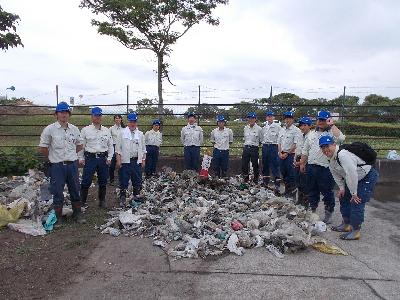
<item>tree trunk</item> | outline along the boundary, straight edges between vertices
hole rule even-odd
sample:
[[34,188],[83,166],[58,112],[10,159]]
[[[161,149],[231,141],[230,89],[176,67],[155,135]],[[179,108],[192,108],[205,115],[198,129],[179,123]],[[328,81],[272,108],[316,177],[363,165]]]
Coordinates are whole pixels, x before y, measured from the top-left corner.
[[162,85],[162,79],[163,72],[162,68],[163,64],[163,55],[159,53],[157,53],[158,63],[158,70],[157,74],[158,80],[158,103],[158,107],[159,119],[162,119],[162,114],[164,110],[163,108],[163,104]]

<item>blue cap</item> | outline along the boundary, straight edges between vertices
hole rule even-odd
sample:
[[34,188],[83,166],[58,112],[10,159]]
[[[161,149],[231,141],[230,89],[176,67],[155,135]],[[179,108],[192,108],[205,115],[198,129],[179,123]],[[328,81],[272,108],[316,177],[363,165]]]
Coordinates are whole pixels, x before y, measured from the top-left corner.
[[267,111],[266,114],[266,116],[274,116],[275,115],[273,111]]
[[313,122],[312,121],[309,117],[302,117],[299,121],[299,125],[305,124],[311,126]]
[[247,118],[257,118],[256,113],[254,112],[250,112],[247,114]]
[[65,102],[61,102],[57,104],[55,112],[71,112],[71,109],[69,105]]
[[216,120],[218,121],[216,122],[226,122],[226,120],[224,116],[222,115],[218,115]]
[[187,118],[192,117],[196,117],[196,114],[193,112],[188,112],[187,114]]
[[327,135],[326,135],[319,137],[319,145],[320,147],[328,145],[334,144],[334,140],[331,136]]
[[286,111],[286,113],[285,111],[283,115],[284,117],[285,118],[294,118],[294,112],[290,111]]
[[326,120],[331,117],[331,115],[329,111],[319,111],[317,117],[317,119]]
[[127,119],[129,122],[132,121],[137,121],[138,118],[136,113],[134,112],[130,113],[129,113],[127,117]]
[[153,119],[152,125],[160,125],[161,124],[160,120],[156,119],[154,121]]
[[91,111],[91,114],[94,116],[102,116],[102,109],[99,107],[93,107]]

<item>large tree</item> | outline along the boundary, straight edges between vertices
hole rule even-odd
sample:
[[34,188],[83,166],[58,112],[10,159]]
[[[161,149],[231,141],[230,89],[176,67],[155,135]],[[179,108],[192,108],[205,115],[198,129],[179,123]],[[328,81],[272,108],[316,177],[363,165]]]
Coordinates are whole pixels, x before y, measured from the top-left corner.
[[129,49],[137,50],[141,49],[153,51],[157,58],[158,90],[158,105],[159,113],[162,113],[163,107],[162,84],[164,78],[169,81],[168,70],[169,65],[165,61],[165,57],[169,56],[172,50],[171,46],[175,44],[192,26],[202,21],[212,25],[219,25],[219,20],[212,16],[212,11],[216,8],[218,4],[227,4],[229,0],[81,0],[81,7],[88,8],[97,15],[101,15],[106,16],[107,20],[92,20],[92,25],[97,26],[99,34],[112,36]]
[[18,15],[7,12],[3,10],[0,5],[0,49],[5,51],[12,47],[23,46],[20,36],[16,32],[16,25],[20,19]]

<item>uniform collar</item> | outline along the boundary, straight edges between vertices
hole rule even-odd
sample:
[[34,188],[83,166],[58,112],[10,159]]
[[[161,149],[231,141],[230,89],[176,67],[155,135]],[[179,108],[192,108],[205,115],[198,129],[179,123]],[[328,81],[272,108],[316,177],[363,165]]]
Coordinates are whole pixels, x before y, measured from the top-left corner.
[[[96,129],[96,127],[93,123],[91,124],[92,128]],[[100,123],[100,126],[98,130],[102,130],[102,126]]]
[[321,131],[320,130],[320,128],[318,127],[315,128],[316,133],[317,132],[329,132],[331,128],[331,126],[328,126],[327,128]]
[[[61,124],[57,121],[58,122],[55,122],[56,129],[57,128],[62,128]],[[69,128],[69,124],[67,121],[67,125],[66,128]]]
[[336,147],[334,154],[330,160],[337,160],[338,153],[339,149],[339,147],[337,144]]

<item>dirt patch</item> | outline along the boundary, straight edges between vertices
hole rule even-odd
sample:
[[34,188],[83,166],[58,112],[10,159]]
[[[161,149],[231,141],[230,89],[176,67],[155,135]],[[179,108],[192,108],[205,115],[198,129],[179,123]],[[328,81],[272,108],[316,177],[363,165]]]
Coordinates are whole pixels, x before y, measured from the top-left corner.
[[[62,228],[42,237],[34,237],[22,234],[6,229],[0,230],[0,245],[1,249],[0,264],[0,299],[40,299],[52,297],[73,282],[73,275],[84,271],[82,267],[83,263],[103,237],[94,227],[103,224],[107,211],[97,208],[96,191],[92,189],[88,199],[89,209],[86,213],[87,224],[79,225],[68,220]],[[111,207],[116,204],[115,187],[108,187],[108,206]]]

